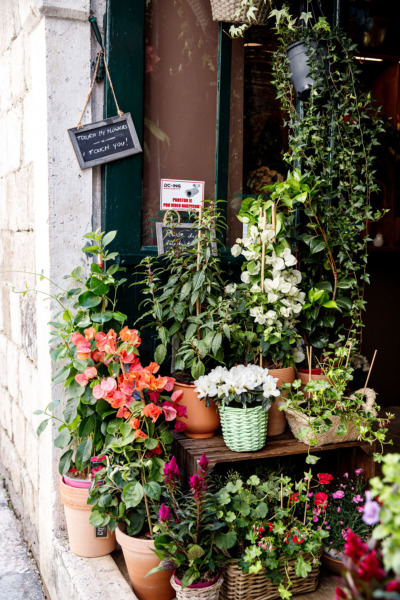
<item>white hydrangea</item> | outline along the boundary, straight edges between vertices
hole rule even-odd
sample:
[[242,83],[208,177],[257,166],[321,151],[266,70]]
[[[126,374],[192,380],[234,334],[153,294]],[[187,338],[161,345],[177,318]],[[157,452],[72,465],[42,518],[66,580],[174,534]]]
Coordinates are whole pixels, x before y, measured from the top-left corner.
[[244,393],[249,393],[262,389],[264,398],[276,397],[280,395],[279,389],[276,386],[278,379],[268,374],[268,370],[256,365],[238,365],[229,370],[225,367],[217,367],[207,375],[201,377],[195,381],[195,388],[200,398],[214,398],[222,400],[233,393],[239,396]]
[[250,273],[247,271],[243,271],[241,275],[241,280],[242,282],[247,284],[250,283]]
[[239,244],[235,244],[231,249],[231,254],[235,257],[239,256],[241,254],[242,250],[240,245]]

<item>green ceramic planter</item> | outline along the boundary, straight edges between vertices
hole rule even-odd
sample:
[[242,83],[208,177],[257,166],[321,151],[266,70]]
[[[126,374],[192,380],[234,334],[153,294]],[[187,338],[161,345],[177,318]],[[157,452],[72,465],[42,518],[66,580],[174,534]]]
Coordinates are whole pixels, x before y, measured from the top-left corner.
[[232,408],[228,406],[220,406],[219,409],[222,431],[225,443],[230,450],[237,452],[243,452],[256,451],[262,449],[265,445],[267,430],[268,412],[264,412],[261,406],[244,408]]

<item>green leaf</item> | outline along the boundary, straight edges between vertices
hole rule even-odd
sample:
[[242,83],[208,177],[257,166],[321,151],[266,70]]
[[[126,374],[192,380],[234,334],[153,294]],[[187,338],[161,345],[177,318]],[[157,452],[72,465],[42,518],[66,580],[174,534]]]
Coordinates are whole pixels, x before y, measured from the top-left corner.
[[77,415],[77,409],[79,402],[79,398],[75,397],[68,400],[66,406],[64,410],[64,417],[65,421],[67,424],[71,424],[74,420]]
[[144,491],[142,485],[138,482],[131,482],[124,487],[122,496],[126,506],[126,508],[132,508],[138,506],[142,500],[144,495]]
[[46,428],[50,419],[51,418],[46,418],[48,419],[43,420],[38,427],[36,431],[36,433],[39,437],[41,434]]
[[68,379],[70,373],[70,369],[68,366],[64,366],[56,371],[52,377],[52,381],[57,384],[64,382]]
[[93,293],[89,291],[83,293],[79,296],[78,301],[81,307],[86,308],[86,309],[94,307],[98,305],[102,302],[102,298]]
[[236,543],[236,534],[234,531],[230,531],[226,533],[218,532],[215,537],[215,543],[218,548],[222,550],[227,550],[233,547]]
[[105,295],[109,292],[110,288],[109,286],[104,283],[103,282],[100,278],[96,277],[92,277],[90,281],[90,288],[94,294],[99,295]]
[[79,437],[84,438],[82,437],[86,437],[93,432],[95,428],[96,420],[94,415],[90,415],[90,416],[83,418],[79,426]]
[[144,493],[150,498],[154,500],[159,500],[161,493],[161,487],[157,482],[151,481],[144,485]]
[[221,346],[222,342],[222,335],[219,331],[214,337],[212,343],[212,350],[215,355]]
[[304,555],[299,555],[297,559],[296,558],[295,567],[296,575],[299,577],[305,578],[311,572],[312,568],[310,561],[306,561],[303,556]]
[[69,471],[73,454],[73,449],[68,449],[61,457],[59,463],[59,474],[64,475]]
[[64,449],[69,443],[71,439],[71,436],[69,430],[65,426],[65,428],[61,430],[57,437],[55,438],[54,443],[55,446],[61,449]]
[[155,362],[159,365],[161,365],[165,359],[167,353],[167,349],[165,345],[160,344],[156,349],[154,356]]
[[193,278],[193,291],[200,289],[203,285],[205,281],[205,275],[204,271],[199,271],[197,272],[196,272]]
[[195,380],[204,375],[205,371],[205,367],[203,363],[200,361],[195,361],[191,368],[191,374],[192,376]]
[[326,248],[326,243],[323,238],[319,236],[320,237],[313,238],[311,241],[310,246],[310,250],[311,254],[315,254],[321,251]]
[[[98,323],[101,325],[109,321],[113,318],[113,313],[110,311],[106,311],[102,312],[96,313],[91,316],[93,322]],[[101,297],[100,300],[101,302]]]
[[333,300],[330,300],[324,303],[323,302],[323,307],[330,309],[337,309],[338,307],[337,303]]
[[314,455],[308,455],[305,460],[306,463],[309,464],[316,464],[317,462],[317,461],[321,458]]
[[339,280],[337,283],[337,287],[343,289],[347,289],[352,287],[356,283],[355,279],[351,278],[346,278]]
[[180,300],[182,300],[184,299],[190,294],[191,290],[191,282],[186,282],[182,287],[181,291],[180,292]]
[[144,447],[150,450],[152,450],[158,446],[159,442],[157,439],[147,437],[144,441]]
[[339,297],[341,298],[336,298],[336,302],[339,307],[349,311],[352,309],[352,303],[350,299],[345,297]]
[[199,545],[195,544],[194,543],[187,551],[187,556],[189,560],[194,560],[198,558],[199,558],[205,554],[205,552]]
[[102,240],[102,243],[104,247],[110,244],[114,239],[117,233],[117,231],[116,230],[112,230],[105,234]]
[[79,445],[76,451],[75,460],[76,465],[79,470],[84,470],[88,464],[92,455],[93,443],[91,438],[85,438]]

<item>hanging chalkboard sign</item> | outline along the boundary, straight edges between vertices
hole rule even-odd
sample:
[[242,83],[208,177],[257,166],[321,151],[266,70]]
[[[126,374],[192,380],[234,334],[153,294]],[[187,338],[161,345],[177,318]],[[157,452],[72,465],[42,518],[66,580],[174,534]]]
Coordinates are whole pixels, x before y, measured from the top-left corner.
[[[159,255],[167,251],[171,246],[176,245],[183,247],[194,248],[198,238],[198,229],[191,223],[180,223],[166,224],[161,222],[157,222],[156,225],[157,247]],[[213,254],[216,254],[216,244],[214,241],[211,245]]]
[[124,113],[122,117],[118,116],[82,126],[81,128],[75,127],[76,128],[67,129],[81,169],[85,169],[132,155],[142,151],[134,125],[130,113]]

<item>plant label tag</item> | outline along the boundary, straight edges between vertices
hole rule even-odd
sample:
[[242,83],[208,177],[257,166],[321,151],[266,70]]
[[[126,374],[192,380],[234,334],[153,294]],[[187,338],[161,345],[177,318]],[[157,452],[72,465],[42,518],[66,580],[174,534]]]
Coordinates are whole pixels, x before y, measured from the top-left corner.
[[106,526],[102,526],[104,527],[96,527],[95,530],[95,537],[98,538],[107,538],[108,532],[108,527]]
[[205,181],[199,181],[177,180],[166,179],[162,179],[160,192],[161,202],[161,210],[171,210],[178,211],[199,210],[204,204],[204,195]]

